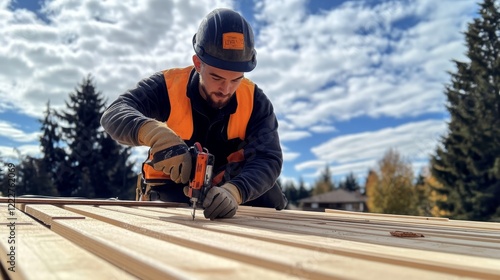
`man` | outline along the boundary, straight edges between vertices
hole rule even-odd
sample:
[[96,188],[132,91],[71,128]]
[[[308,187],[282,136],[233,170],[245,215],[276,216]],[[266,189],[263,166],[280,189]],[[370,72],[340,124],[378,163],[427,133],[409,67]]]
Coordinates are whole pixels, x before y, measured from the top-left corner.
[[103,114],[101,124],[114,139],[123,144],[132,146],[143,145],[150,147],[149,159],[153,159],[155,154],[168,152],[173,156],[151,164],[143,164],[142,178],[151,188],[151,197],[165,201],[190,202],[183,191],[189,180],[192,164],[188,148],[197,141],[215,157],[214,170],[214,186],[207,193],[203,203],[205,217],[210,219],[234,217],[239,204],[280,209],[286,208],[287,200],[276,181],[282,169],[282,153],[277,132],[278,124],[271,103],[260,88],[244,77],[244,72],[251,72],[256,67],[256,56],[252,29],[244,18],[236,12],[228,9],[216,9],[205,17],[193,39],[193,67],[165,70],[143,80],[134,88],[121,95]]

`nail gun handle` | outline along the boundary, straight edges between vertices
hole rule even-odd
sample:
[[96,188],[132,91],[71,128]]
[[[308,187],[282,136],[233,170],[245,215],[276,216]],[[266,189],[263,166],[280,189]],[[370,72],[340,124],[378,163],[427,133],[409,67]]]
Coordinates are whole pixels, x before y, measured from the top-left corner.
[[150,157],[145,163],[153,167],[155,163],[171,158],[175,156],[181,155],[185,153],[189,152],[189,148],[184,144],[178,144],[157,152]]

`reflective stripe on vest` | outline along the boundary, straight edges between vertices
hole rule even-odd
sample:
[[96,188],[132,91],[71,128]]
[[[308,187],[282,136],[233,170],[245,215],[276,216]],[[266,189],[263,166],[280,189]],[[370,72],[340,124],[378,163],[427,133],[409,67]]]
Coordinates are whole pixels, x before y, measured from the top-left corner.
[[[189,79],[193,66],[182,68],[170,69],[163,72],[167,87],[170,103],[170,115],[166,123],[174,131],[184,140],[190,140],[192,136],[194,128],[191,103],[187,95],[187,90]],[[244,141],[246,134],[246,128],[253,110],[254,94],[255,85],[249,80],[244,78],[236,91],[236,98],[238,105],[235,112],[230,115],[227,131],[228,140],[238,138]]]

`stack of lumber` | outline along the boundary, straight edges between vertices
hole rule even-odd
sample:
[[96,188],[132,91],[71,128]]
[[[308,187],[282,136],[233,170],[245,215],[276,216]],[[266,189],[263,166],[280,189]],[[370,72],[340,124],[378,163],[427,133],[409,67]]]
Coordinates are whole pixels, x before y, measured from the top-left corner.
[[[8,279],[458,279],[500,279],[500,224],[409,216],[375,214],[330,210],[319,212],[268,209],[241,206],[234,218],[210,221],[204,218],[201,209],[197,213],[196,219],[192,220],[191,209],[185,205],[162,203],[128,203],[95,201],[53,200],[17,199],[15,215],[10,212],[8,202],[0,200],[0,256],[3,278]],[[14,233],[15,248],[8,241]],[[13,217],[16,227],[12,233]],[[12,251],[15,256],[12,264]]]

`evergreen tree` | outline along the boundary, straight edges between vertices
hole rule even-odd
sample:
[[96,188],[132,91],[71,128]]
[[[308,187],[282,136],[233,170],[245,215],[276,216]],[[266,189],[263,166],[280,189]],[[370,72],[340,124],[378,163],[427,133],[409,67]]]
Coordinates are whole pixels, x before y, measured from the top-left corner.
[[55,113],[50,106],[50,102],[47,102],[46,109],[44,113],[45,117],[40,121],[42,134],[39,139],[43,156],[40,162],[40,172],[46,173],[52,184],[58,189],[65,185],[66,179],[62,175],[68,173],[63,173],[62,170],[65,165],[66,157],[66,153],[61,146],[61,137],[58,124],[55,118]]
[[[57,190],[53,184],[48,174],[42,170],[43,161],[40,159],[29,156],[23,156],[19,150],[15,149],[17,156],[15,159],[9,160],[9,162],[2,162],[0,168],[3,172],[0,182],[2,183],[2,188],[1,190],[2,194],[6,196],[13,191],[15,192],[15,196],[19,196],[28,194],[31,195],[38,195],[57,196]],[[10,174],[12,172],[7,172],[10,163],[15,165],[15,172],[13,176],[6,176],[6,174]],[[12,183],[15,189],[12,189],[11,185]]]
[[65,126],[62,126],[62,133],[70,151],[67,162],[61,169],[61,174],[67,181],[60,188],[60,194],[72,196],[108,198],[108,197],[131,198],[136,178],[128,159],[130,152],[114,141],[103,131],[100,125],[100,119],[104,111],[104,103],[101,92],[97,92],[92,79],[89,75],[70,96],[70,101],[66,102],[67,110],[56,115],[64,121]]
[[307,189],[305,186],[305,182],[304,182],[303,178],[300,178],[299,183],[298,191],[296,200],[298,201],[298,200],[312,196],[311,195],[312,191]]
[[360,190],[360,185],[359,185],[355,176],[353,172],[350,172],[343,181],[339,183],[339,188],[344,189],[351,192],[358,191]]
[[26,155],[17,167],[18,175],[18,179],[16,183],[16,196],[27,194],[34,195],[53,196],[57,196],[58,194],[57,190],[49,174],[43,170],[43,162],[41,159],[32,157]]
[[8,168],[8,162],[4,161],[4,159],[0,152],[0,184],[1,182],[0,189],[0,196],[4,196],[4,197],[8,196],[9,186],[6,176]]
[[283,188],[284,190],[285,195],[287,198],[289,203],[287,204],[290,206],[295,206],[297,205],[298,191],[294,183],[290,181],[290,182],[285,183]]
[[319,180],[316,183],[312,191],[312,195],[318,195],[320,194],[329,192],[333,190],[335,186],[332,180],[332,176],[328,165],[326,165],[325,169],[320,176]]
[[104,178],[108,183],[108,188],[96,189],[96,196],[104,198],[109,197],[117,197],[121,199],[135,199],[135,187],[137,180],[137,174],[133,170],[134,163],[129,161],[129,158],[131,154],[131,147],[124,147],[111,138],[108,134],[105,134],[101,140],[101,155],[102,159],[100,168],[108,172],[103,173]]
[[432,216],[432,210],[434,202],[431,199],[431,195],[432,189],[426,181],[426,177],[422,171],[418,176],[415,185],[415,189],[417,197],[417,201],[418,212],[420,216]]
[[474,20],[468,27],[465,37],[468,50],[466,54],[470,61],[466,62],[454,61],[457,69],[455,73],[451,73],[451,83],[446,86],[445,92],[448,101],[447,108],[450,114],[450,121],[448,125],[448,134],[442,138],[442,142],[431,159],[432,174],[443,187],[436,190],[448,198],[441,205],[442,209],[449,212],[451,217],[457,219],[480,220],[490,220],[500,214],[500,150],[500,12],[499,3],[492,0],[484,0],[479,11],[480,17]]

